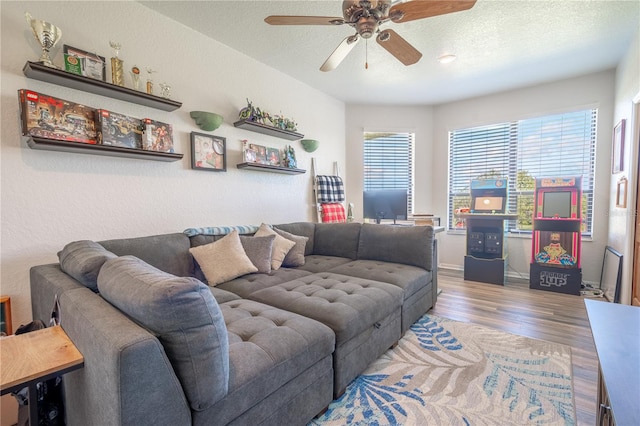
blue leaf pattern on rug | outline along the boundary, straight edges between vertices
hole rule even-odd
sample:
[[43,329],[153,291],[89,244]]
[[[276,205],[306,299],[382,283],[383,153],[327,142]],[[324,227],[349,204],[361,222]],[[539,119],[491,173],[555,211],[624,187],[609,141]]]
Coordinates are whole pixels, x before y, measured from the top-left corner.
[[458,322],[425,314],[409,330],[394,349],[388,351],[368,367],[366,371],[349,385],[342,397],[332,403],[324,414],[313,420],[310,425],[322,426],[345,425],[438,425],[442,424],[467,426],[502,425],[575,425],[575,412],[573,400],[570,347],[527,338],[471,324]]
[[449,331],[444,329],[437,321],[428,319],[428,317],[422,317],[428,320],[424,321],[420,320],[413,324],[410,328],[416,335],[422,347],[428,350],[439,351],[443,347],[449,350],[457,350],[462,349],[462,345],[458,341]]

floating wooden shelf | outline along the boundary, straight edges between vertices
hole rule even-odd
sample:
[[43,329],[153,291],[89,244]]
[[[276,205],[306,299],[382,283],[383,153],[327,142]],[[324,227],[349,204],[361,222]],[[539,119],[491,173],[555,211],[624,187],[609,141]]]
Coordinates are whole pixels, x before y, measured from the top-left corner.
[[285,130],[275,127],[255,122],[248,120],[241,120],[234,123],[234,126],[240,128],[251,131],[288,140],[296,140],[304,138],[304,135],[296,132]]
[[114,146],[63,141],[36,137],[26,137],[26,143],[31,149],[67,152],[98,155],[140,159],[168,162],[172,162],[177,161],[183,158],[183,154],[152,151]]
[[306,173],[306,170],[302,169],[282,167],[262,164],[256,163],[251,163],[245,162],[237,164],[237,169],[244,169],[268,172],[287,174],[302,174]]
[[167,111],[174,111],[182,106],[181,102],[176,101],[149,94],[128,88],[119,86],[99,80],[67,72],[63,70],[48,67],[40,63],[28,61],[23,68],[23,72],[27,77],[103,96],[138,104],[157,109]]

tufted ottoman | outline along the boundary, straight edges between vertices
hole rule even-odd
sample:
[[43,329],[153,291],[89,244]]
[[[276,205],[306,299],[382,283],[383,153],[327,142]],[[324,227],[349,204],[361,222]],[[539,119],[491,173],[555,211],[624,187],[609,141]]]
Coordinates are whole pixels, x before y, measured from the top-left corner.
[[[228,331],[230,372],[228,396],[205,411],[193,412],[193,425],[210,424],[214,418],[216,424],[226,424],[232,420],[239,424],[269,424],[269,418],[284,402],[304,397],[307,402],[313,400],[315,404],[299,404],[296,412],[291,412],[292,419],[311,418],[328,406],[332,399],[332,354],[334,347],[334,335],[330,329],[317,321],[286,311],[245,299],[236,299],[219,304]],[[264,397],[277,391],[278,398]]]
[[333,356],[334,378],[334,397],[341,395],[351,381],[355,378],[399,339],[401,332],[401,305],[403,298],[403,291],[398,287],[391,284],[326,272],[303,277],[251,293],[248,297],[253,300],[303,315],[316,320],[330,327],[335,334],[336,346]]

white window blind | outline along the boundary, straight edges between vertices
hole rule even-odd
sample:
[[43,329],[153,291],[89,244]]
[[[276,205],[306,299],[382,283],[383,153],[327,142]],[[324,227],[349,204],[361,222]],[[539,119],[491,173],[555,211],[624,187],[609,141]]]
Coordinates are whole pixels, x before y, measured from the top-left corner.
[[364,132],[364,190],[389,189],[406,189],[408,193],[408,213],[413,214],[413,149],[414,133],[398,133]]
[[536,177],[582,176],[582,205],[583,235],[591,235],[593,202],[597,109],[589,109],[516,121],[452,131],[449,136],[449,230],[463,225],[453,215],[456,208],[469,206],[470,200],[469,184],[472,179],[495,177],[509,177],[509,212],[518,212],[518,220],[508,222],[508,230],[512,232],[532,232],[533,198]]

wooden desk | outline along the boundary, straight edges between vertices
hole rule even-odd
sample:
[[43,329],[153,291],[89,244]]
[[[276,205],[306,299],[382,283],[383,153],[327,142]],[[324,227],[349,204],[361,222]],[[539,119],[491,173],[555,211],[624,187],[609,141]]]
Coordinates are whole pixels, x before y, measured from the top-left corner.
[[640,425],[640,407],[639,403],[640,387],[640,308],[638,307],[585,299],[586,308],[599,361],[597,425]]
[[30,397],[37,395],[36,386],[37,382],[41,382],[80,368],[84,365],[84,358],[60,326],[56,326],[18,335],[9,336],[0,339],[0,395],[12,392],[16,392],[25,387],[29,387],[29,398],[30,424],[37,425],[37,402]]

